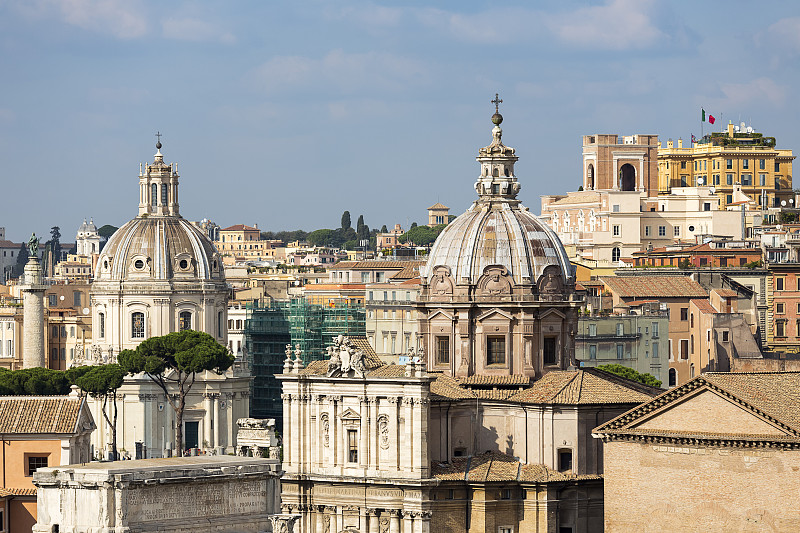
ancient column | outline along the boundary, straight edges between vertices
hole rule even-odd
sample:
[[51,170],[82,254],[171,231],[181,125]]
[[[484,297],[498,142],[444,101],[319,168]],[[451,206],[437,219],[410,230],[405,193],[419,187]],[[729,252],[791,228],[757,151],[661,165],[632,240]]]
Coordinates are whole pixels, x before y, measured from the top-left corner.
[[390,510],[388,512],[390,520],[389,527],[389,533],[400,533],[400,518],[401,510]]
[[368,531],[370,533],[380,533],[379,526],[379,517],[377,509],[368,509],[368,522],[369,520]]
[[41,266],[35,253],[30,255],[30,259],[24,268],[23,305],[24,327],[23,340],[23,368],[46,367],[46,357],[44,343],[44,292],[46,287],[42,283],[42,273]]
[[369,405],[367,397],[359,397],[360,410],[359,431],[359,446],[360,452],[358,458],[358,462],[359,466],[365,468],[368,466],[369,460],[368,456],[370,451],[368,440],[368,432],[367,425],[369,418]]
[[206,449],[213,446],[212,439],[212,428],[213,406],[213,393],[204,393],[205,401],[205,414],[203,427],[204,431],[203,442],[201,443],[201,447]]

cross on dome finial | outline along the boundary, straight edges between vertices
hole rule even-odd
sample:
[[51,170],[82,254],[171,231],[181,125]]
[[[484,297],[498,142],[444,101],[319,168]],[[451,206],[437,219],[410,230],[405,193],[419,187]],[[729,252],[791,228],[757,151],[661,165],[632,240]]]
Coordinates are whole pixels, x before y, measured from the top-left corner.
[[499,95],[500,94],[496,93],[495,98],[489,102],[495,104],[496,109],[496,113],[499,113],[499,104],[504,102],[502,101],[504,100],[500,99],[499,100]]
[[503,122],[503,118],[499,111],[499,104],[503,102],[503,100],[499,98],[499,94],[496,92],[495,98],[489,102],[494,104],[496,109],[495,113],[491,119],[495,126],[499,126]]
[[161,141],[160,143],[160,138],[162,134],[160,134],[160,131],[157,131],[157,135],[156,133],[157,139],[156,147],[159,151],[162,146]]

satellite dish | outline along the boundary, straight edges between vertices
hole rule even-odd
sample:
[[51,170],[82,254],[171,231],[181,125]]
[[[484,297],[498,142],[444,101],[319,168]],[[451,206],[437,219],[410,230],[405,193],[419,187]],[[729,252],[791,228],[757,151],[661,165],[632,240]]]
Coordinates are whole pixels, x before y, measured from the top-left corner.
[[697,184],[700,186],[702,186],[704,182],[704,179],[701,177],[700,176],[697,180]]
[[743,131],[746,127],[746,123],[745,122],[741,122],[740,125],[740,127]]
[[84,315],[88,315],[90,311],[90,309],[85,307],[84,309],[83,307],[83,311],[82,309]]
[[713,194],[715,193],[715,189],[714,187],[710,187],[709,190],[710,193]]
[[[781,201],[781,206],[786,206],[786,201],[784,200]],[[62,298],[63,300],[63,297]]]

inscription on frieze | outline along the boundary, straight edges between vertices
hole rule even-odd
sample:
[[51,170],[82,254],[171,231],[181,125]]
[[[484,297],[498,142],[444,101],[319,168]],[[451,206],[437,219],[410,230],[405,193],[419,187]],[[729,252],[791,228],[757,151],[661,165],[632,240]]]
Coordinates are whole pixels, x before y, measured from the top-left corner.
[[230,483],[198,483],[194,484],[141,486],[129,489],[127,495],[128,515],[130,522],[146,522],[179,519],[213,518],[228,515],[259,514],[267,512],[267,480]]

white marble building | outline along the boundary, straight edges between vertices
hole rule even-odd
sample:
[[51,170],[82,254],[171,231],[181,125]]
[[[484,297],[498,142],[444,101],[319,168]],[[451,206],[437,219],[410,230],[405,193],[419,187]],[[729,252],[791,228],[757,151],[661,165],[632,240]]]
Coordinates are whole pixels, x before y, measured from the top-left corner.
[[92,218],[88,223],[85,219],[78,230],[76,237],[76,254],[91,257],[92,255],[100,252],[100,246],[101,238],[95,225]]
[[[87,364],[114,362],[121,349],[135,349],[144,339],[186,329],[207,332],[223,345],[227,345],[227,316],[228,290],[220,255],[206,235],[179,214],[177,164],[165,164],[159,141],[153,164],[141,165],[139,175],[138,216],[122,226],[106,243],[98,260],[91,291],[92,345],[82,359]],[[235,448],[236,419],[248,416],[250,375],[245,364],[238,362],[222,376],[208,372],[198,377],[187,400],[184,421],[184,435],[187,446],[233,452]],[[174,412],[165,400],[163,392],[145,376],[129,377],[119,392],[123,409],[118,426],[119,447],[133,454],[135,443],[141,441],[147,448],[149,457],[157,457],[174,445]],[[96,452],[105,451],[110,440],[110,432],[95,401],[92,408],[100,429],[92,436]]]

